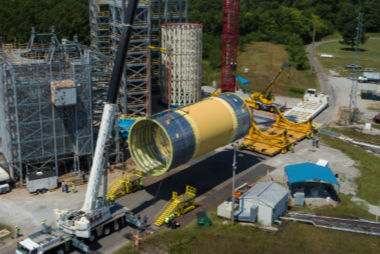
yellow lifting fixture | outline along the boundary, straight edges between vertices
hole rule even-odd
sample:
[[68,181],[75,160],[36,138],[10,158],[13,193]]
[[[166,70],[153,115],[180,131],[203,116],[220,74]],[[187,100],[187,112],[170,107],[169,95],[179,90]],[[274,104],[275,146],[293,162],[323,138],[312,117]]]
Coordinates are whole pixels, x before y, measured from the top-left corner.
[[[292,145],[308,136],[313,131],[313,127],[310,120],[302,123],[296,123],[289,120],[283,115],[279,109],[277,109],[278,115],[276,121],[270,128],[265,131],[261,131],[252,120],[250,131],[248,135],[245,136],[243,141],[239,145],[240,148],[249,150],[270,156],[273,156],[279,153],[287,153]],[[246,104],[251,108],[255,108],[255,101],[251,100],[245,99]]]
[[186,187],[186,192],[183,194],[178,196],[178,192],[174,192],[173,191],[171,200],[163,207],[157,215],[154,223],[156,226],[160,226],[164,223],[165,219],[166,218],[172,214],[176,217],[186,213],[191,210],[195,208],[195,204],[194,203],[196,195],[196,188],[188,185]]

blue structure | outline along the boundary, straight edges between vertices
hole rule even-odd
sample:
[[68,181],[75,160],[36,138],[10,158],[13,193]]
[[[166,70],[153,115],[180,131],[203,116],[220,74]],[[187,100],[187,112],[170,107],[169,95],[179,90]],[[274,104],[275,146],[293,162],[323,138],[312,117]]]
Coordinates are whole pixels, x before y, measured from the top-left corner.
[[129,131],[131,127],[136,120],[137,119],[119,119],[118,121],[119,131],[120,137],[124,139],[127,139],[129,135]]
[[241,84],[245,85],[250,83],[250,81],[240,76],[236,76],[236,78],[235,78],[237,82],[241,83]]
[[289,185],[296,183],[308,181],[320,182],[324,182],[332,184],[340,185],[330,168],[321,166],[311,163],[302,163],[300,164],[291,165],[284,167],[289,181]]

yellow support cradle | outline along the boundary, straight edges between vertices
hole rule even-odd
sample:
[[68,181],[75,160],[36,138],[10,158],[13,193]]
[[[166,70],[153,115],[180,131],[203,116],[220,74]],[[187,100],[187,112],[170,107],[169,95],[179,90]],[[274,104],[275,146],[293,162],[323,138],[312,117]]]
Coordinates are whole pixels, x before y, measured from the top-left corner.
[[172,214],[176,217],[186,213],[191,210],[195,208],[195,204],[194,203],[196,195],[196,188],[195,188],[188,185],[186,187],[186,192],[183,194],[178,196],[178,192],[173,192],[171,200],[162,208],[156,217],[154,224],[157,226],[161,226],[164,222],[167,217]]
[[128,173],[127,175],[123,175],[123,177],[116,182],[107,193],[107,200],[111,200],[111,197],[114,196],[114,199],[115,198],[131,193],[139,189],[139,183],[143,175],[141,172],[134,172],[132,173]]

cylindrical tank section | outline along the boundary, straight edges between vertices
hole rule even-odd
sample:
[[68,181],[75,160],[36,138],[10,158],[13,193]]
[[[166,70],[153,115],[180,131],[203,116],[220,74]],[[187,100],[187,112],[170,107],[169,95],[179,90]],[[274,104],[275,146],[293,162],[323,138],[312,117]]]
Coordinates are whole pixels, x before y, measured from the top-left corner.
[[147,118],[140,118],[131,127],[128,141],[131,155],[134,161],[140,169],[149,174],[156,175],[160,175],[164,173],[168,170],[176,167],[213,150],[243,137],[247,134],[251,125],[251,113],[241,97],[232,93],[224,93],[217,96],[211,97],[197,103],[170,111],[170,121],[168,121],[168,112],[165,111]]
[[170,104],[174,106],[183,106],[200,101],[201,96],[202,62],[202,24],[182,23],[166,23],[161,26],[161,46],[167,49],[167,51],[162,51],[161,64],[161,99],[165,104],[168,103],[168,97],[169,53],[171,58],[170,69]]

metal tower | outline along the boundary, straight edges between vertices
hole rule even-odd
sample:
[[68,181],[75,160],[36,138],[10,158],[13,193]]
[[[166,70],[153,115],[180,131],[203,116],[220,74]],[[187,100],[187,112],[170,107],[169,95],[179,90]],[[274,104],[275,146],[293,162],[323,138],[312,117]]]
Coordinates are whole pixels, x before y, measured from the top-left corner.
[[28,45],[18,45],[4,44],[0,50],[0,116],[2,120],[0,124],[0,153],[6,160],[12,177],[18,178],[23,184],[23,178],[38,171],[45,171],[57,176],[59,168],[67,168],[77,172],[90,162],[92,155],[93,142],[91,74],[91,66],[88,56],[90,51],[83,46],[78,44],[75,37],[73,41],[63,40],[61,44],[56,37],[53,28],[52,33],[36,34],[34,28]]
[[[357,109],[357,83],[358,75],[357,70],[356,68],[352,68],[352,84],[350,93],[349,112],[350,115],[348,121],[350,122],[354,121],[355,116]],[[363,14],[364,13],[359,13],[358,20],[358,24],[356,29],[357,31],[355,43],[354,64],[354,66],[358,65],[360,60],[360,43],[362,36]]]
[[[145,115],[146,111],[146,101],[149,87],[159,85],[160,75],[160,52],[148,50],[148,46],[152,45],[156,46],[160,46],[160,26],[162,22],[187,22],[187,0],[140,0],[138,7],[127,57],[124,78],[122,82],[121,91],[119,98],[120,111],[128,118]],[[119,41],[124,18],[123,0],[90,0],[91,46],[99,52],[106,54],[110,54],[111,58],[114,58]]]
[[238,44],[239,22],[240,0],[224,0],[223,7],[223,20],[222,43],[222,52],[221,75],[221,88],[222,92],[234,92],[236,83],[234,74],[235,75],[237,67],[237,56]]

